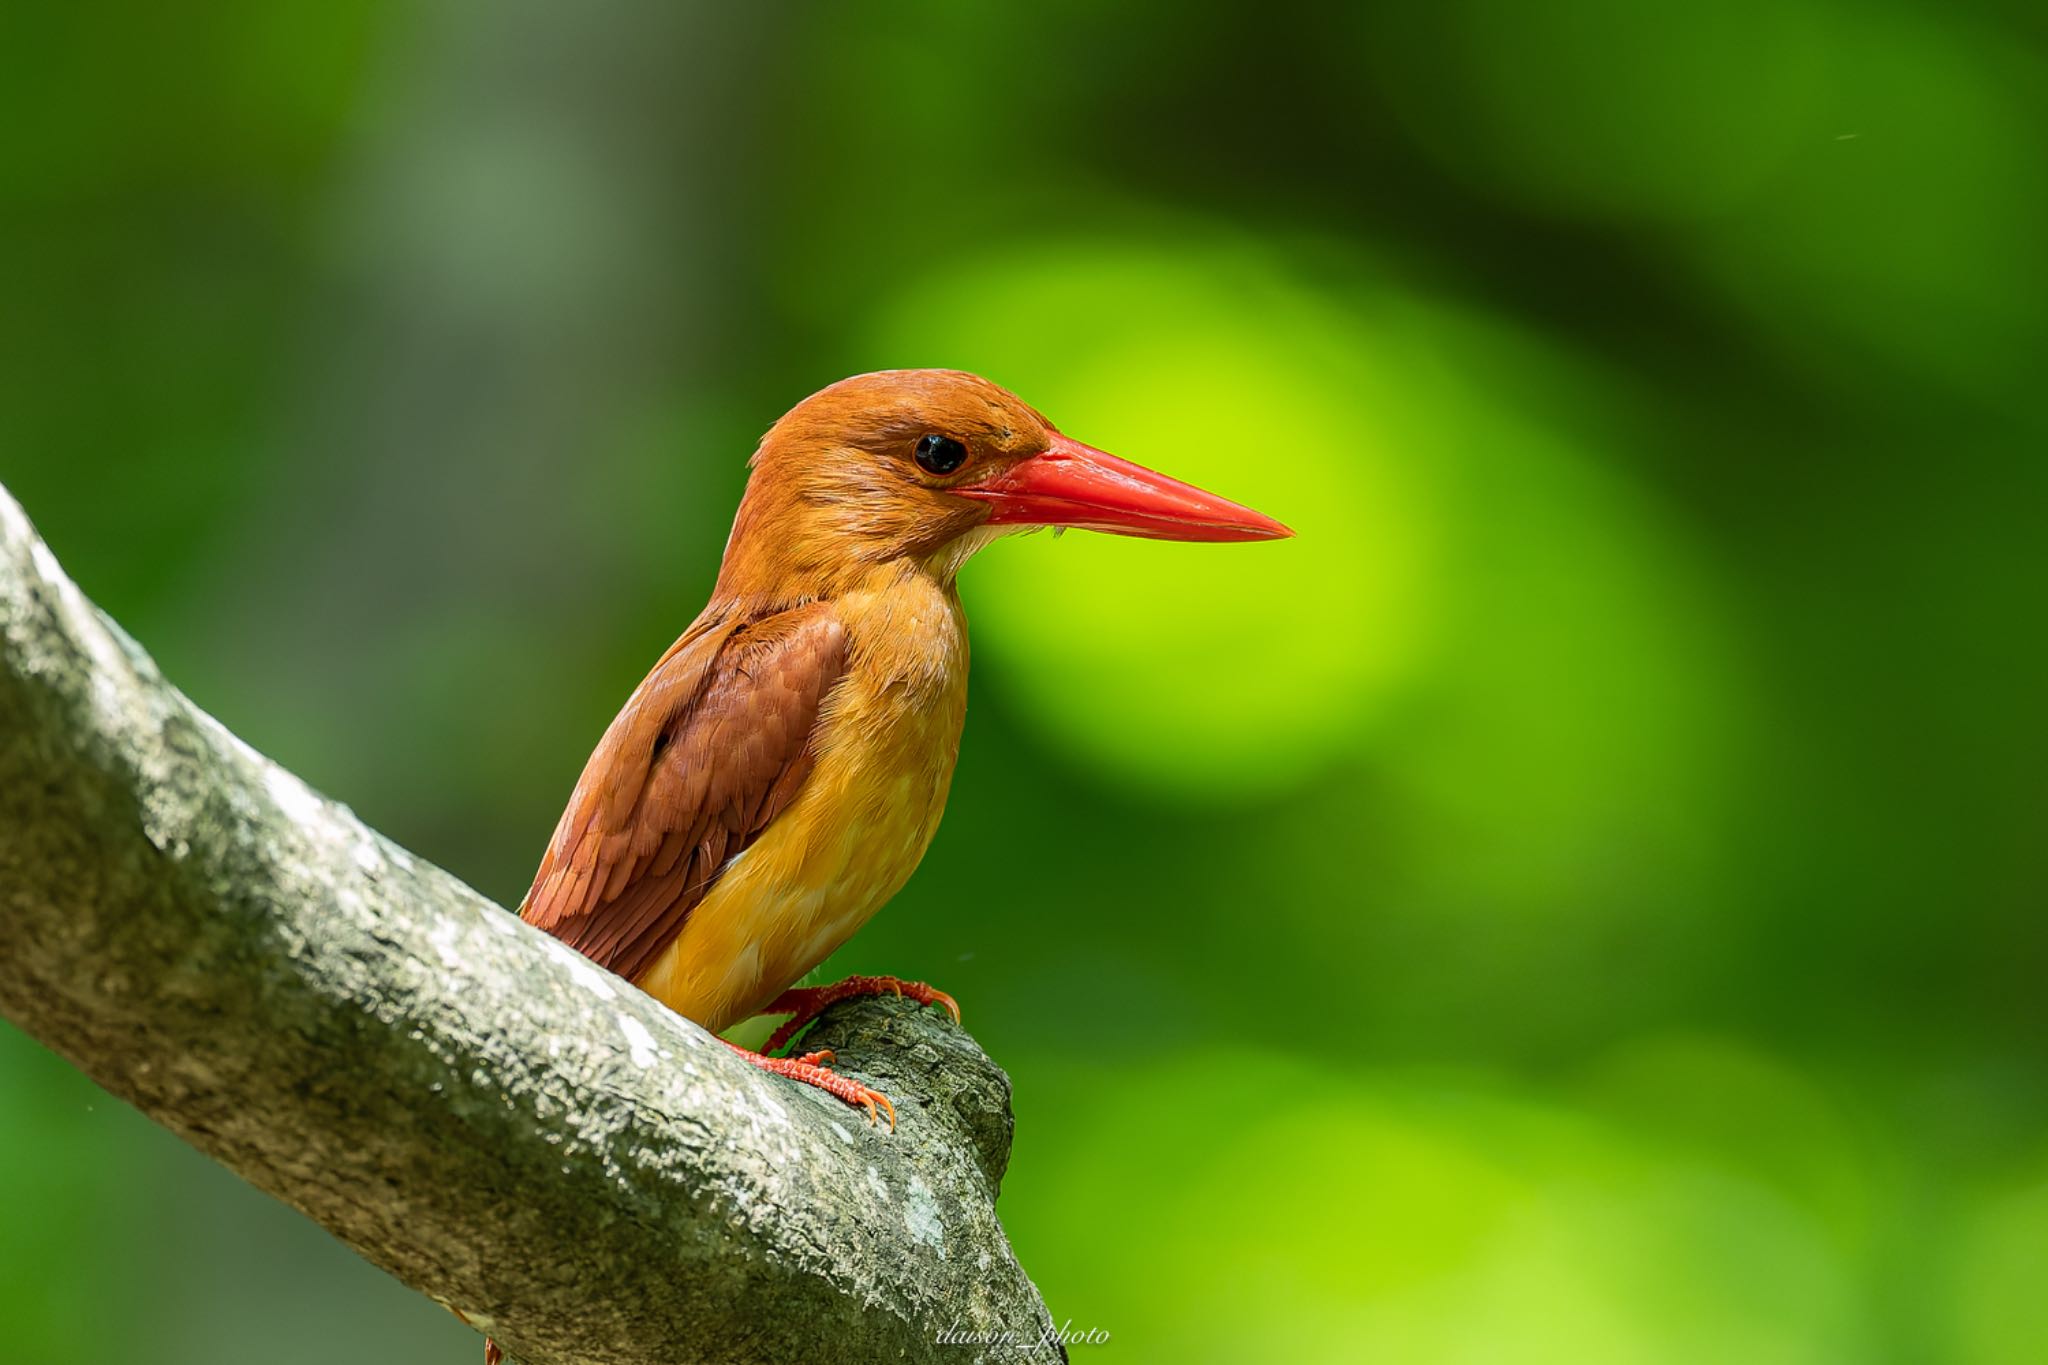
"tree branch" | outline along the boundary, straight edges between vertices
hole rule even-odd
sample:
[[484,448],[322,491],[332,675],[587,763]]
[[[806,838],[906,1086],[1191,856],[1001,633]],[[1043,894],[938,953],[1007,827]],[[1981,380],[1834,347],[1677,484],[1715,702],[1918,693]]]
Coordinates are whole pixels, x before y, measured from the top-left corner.
[[13,500],[0,489],[0,917],[0,1012],[150,1116],[535,1364],[790,1360],[1045,1360],[1049,1315],[1008,1245],[993,1208],[1011,1142],[1006,1075],[938,1012],[873,1001],[838,1007],[813,1035],[896,1101],[901,1125],[893,1136],[826,1096],[749,1068],[702,1031],[376,833],[238,740],[164,681],[148,657],[69,582]]

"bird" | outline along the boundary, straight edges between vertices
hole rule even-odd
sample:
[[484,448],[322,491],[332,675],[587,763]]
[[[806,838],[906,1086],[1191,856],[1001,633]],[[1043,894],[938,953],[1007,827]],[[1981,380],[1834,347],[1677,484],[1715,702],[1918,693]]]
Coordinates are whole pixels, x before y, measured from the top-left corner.
[[1071,439],[1008,390],[964,370],[908,369],[862,374],[831,384],[794,405],[759,441],[709,602],[626,700],[586,762],[520,908],[520,916],[715,1035],[754,1015],[789,1015],[758,1052],[718,1038],[753,1066],[817,1088],[896,1126],[890,1098],[836,1071],[831,1051],[774,1056],[827,1006],[854,995],[890,992],[960,1015],[953,997],[920,982],[870,975],[810,988],[795,987],[903,887],[930,845],[948,797],[966,718],[969,645],[955,576],[971,557],[1001,536],[1051,526],[1177,541],[1238,542],[1284,539],[1293,532],[1268,516]]

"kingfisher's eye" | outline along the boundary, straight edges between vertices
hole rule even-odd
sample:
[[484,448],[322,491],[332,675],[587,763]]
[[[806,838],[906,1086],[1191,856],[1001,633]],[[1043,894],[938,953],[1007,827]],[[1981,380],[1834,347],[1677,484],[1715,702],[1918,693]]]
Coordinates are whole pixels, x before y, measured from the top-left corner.
[[920,467],[933,474],[944,475],[955,471],[967,460],[967,449],[961,442],[939,434],[926,434],[918,439],[914,446],[915,459]]

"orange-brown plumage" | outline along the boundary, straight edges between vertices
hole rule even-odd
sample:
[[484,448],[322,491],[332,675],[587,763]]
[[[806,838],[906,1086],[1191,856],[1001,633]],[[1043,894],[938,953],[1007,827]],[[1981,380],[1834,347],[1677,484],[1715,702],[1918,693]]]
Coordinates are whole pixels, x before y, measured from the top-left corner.
[[825,697],[845,669],[845,628],[823,603],[753,618],[719,619],[707,614],[664,655],[601,740],[538,872],[523,912],[527,919],[628,980],[637,978],[671,939],[728,859],[744,850],[789,803],[811,769],[810,735]]
[[[1067,525],[1177,539],[1244,540],[1286,535],[1277,522],[1068,440],[1032,408],[986,380],[954,371],[896,371],[843,380],[794,407],[761,441],[710,604],[633,692],[586,765],[522,908],[524,917],[716,1032],[783,999],[785,1010],[809,1007],[784,991],[830,953],[903,884],[923,854],[945,804],[964,720],[968,647],[953,575],[993,535],[1037,525]],[[757,1061],[861,1103],[872,1094],[807,1062]]]

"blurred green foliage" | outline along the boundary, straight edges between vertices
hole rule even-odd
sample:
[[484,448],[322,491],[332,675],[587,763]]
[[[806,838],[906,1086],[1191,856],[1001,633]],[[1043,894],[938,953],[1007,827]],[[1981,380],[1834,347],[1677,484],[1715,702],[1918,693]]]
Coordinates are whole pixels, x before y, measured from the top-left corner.
[[[0,472],[79,581],[230,726],[405,843],[514,902],[586,752],[628,688],[703,601],[755,436],[793,400],[843,373],[899,365],[960,365],[1011,385],[1078,437],[1249,500],[1301,530],[1287,545],[1218,549],[1046,535],[997,545],[962,576],[977,647],[974,711],[947,826],[912,886],[831,965],[939,982],[1018,1083],[1019,1140],[1004,1215],[1055,1310],[1129,1360],[2032,1362],[2048,1347],[2047,841],[2043,359],[2048,356],[2048,28],[2023,5],[1824,0],[1328,5],[676,6],[647,0],[0,8]],[[0,1038],[0,1360],[445,1361],[478,1349],[469,1332],[136,1117],[17,1033]]]

